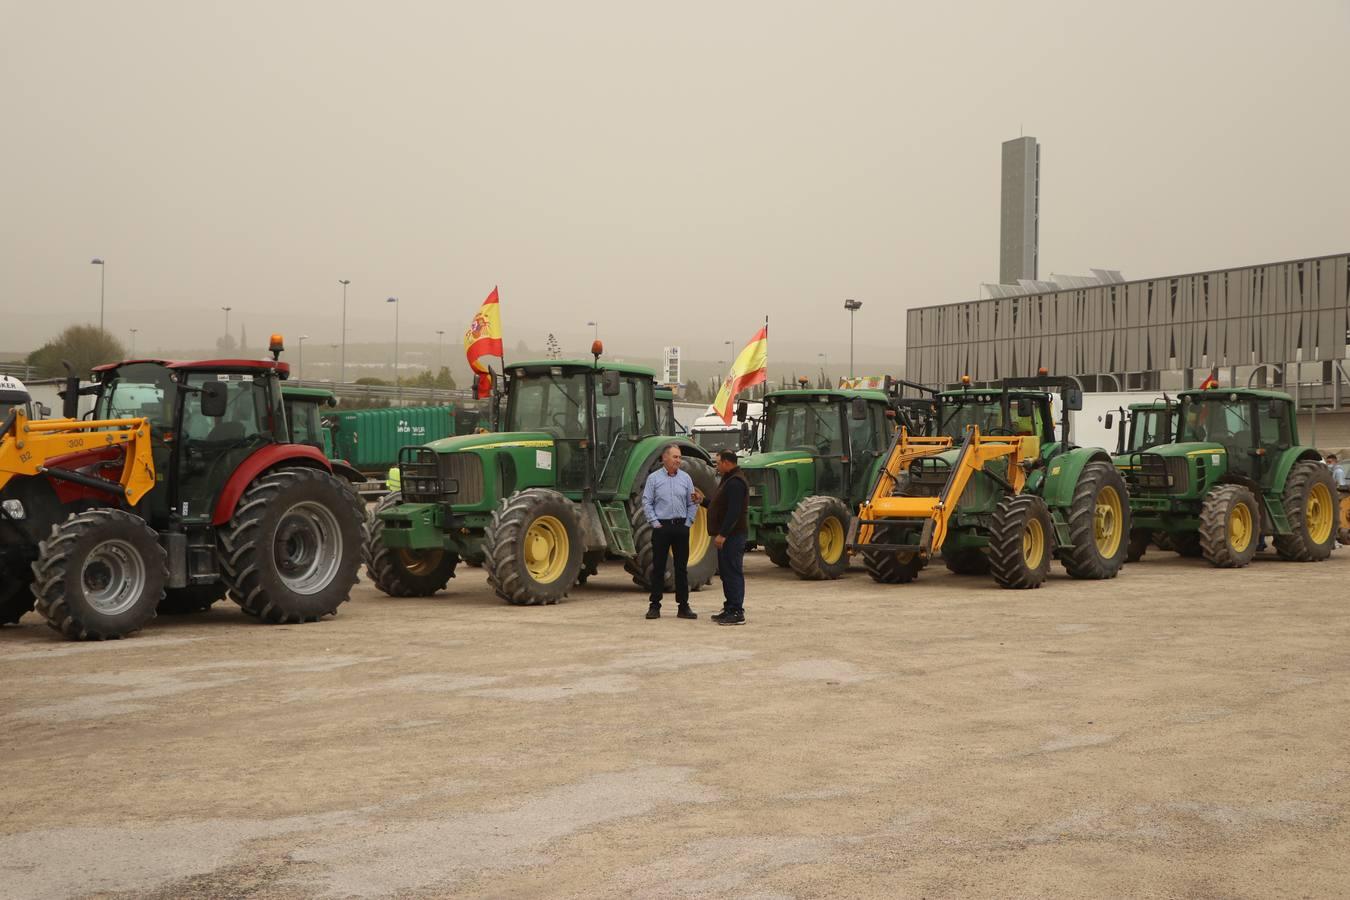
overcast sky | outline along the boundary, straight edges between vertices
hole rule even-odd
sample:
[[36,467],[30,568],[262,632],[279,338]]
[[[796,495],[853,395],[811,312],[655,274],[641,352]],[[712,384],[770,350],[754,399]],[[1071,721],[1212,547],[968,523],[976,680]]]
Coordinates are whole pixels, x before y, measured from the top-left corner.
[[905,308],[977,296],[979,282],[997,280],[1000,143],[1022,131],[1042,141],[1042,275],[1109,267],[1140,277],[1350,250],[1350,4],[1343,0],[1130,3],[626,2],[29,2],[0,0],[0,350],[26,350],[70,322],[98,320],[98,271],[89,258],[106,257],[108,329],[140,328],[139,349],[210,345],[230,304],[255,343],[272,329],[338,342],[341,278],[350,278],[349,341],[391,337],[390,295],[400,296],[403,340],[458,337],[493,284],[500,285],[508,345],[555,332],[568,349],[583,347],[596,317],[611,354],[652,355],[671,342],[691,356],[717,358],[723,340],[745,341],[768,313],[777,352],[847,354],[846,296],[860,298],[859,354],[902,356]]

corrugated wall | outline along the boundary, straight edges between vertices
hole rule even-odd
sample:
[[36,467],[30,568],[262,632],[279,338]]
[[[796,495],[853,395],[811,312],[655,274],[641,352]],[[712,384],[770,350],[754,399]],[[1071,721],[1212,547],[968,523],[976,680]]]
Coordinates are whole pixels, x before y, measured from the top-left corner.
[[906,377],[924,383],[951,383],[968,373],[975,381],[1033,375],[1043,366],[1056,374],[1083,375],[1290,362],[1301,348],[1303,362],[1344,359],[1350,320],[1350,254],[1331,256],[1008,298],[984,300],[910,309],[907,320]]

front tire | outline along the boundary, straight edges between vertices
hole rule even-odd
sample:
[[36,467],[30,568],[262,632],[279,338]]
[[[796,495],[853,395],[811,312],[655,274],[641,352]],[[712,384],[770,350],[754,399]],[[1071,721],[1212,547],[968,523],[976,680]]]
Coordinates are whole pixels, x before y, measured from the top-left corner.
[[1334,548],[1339,520],[1339,492],[1329,469],[1323,464],[1309,460],[1302,460],[1295,463],[1287,479],[1283,499],[1286,516],[1291,527],[1291,534],[1276,536],[1274,542],[1280,558],[1292,561],[1319,561],[1327,559]]
[[1071,544],[1064,550],[1063,563],[1069,575],[1074,578],[1100,580],[1115,578],[1126,561],[1129,550],[1130,518],[1127,489],[1122,476],[1112,463],[1096,460],[1085,465],[1080,475],[1067,516]]
[[1212,489],[1203,501],[1200,516],[1199,538],[1204,558],[1217,568],[1239,568],[1247,566],[1255,556],[1261,528],[1261,513],[1256,498],[1249,489],[1237,484],[1223,484]]
[[1005,497],[996,508],[990,528],[989,553],[992,574],[1000,586],[1011,589],[1038,589],[1047,579],[1050,567],[1053,525],[1049,510],[1042,498],[1031,494],[1018,494]]
[[[928,561],[915,551],[881,550],[869,550],[864,547],[860,549],[865,570],[875,582],[886,584],[906,584],[916,580]],[[878,543],[899,543],[896,536],[883,527],[875,529],[874,540]]]
[[500,597],[514,605],[551,605],[564,598],[579,579],[584,558],[584,540],[580,518],[575,505],[563,495],[549,489],[533,488],[504,498],[494,512],[483,541],[488,582]]
[[357,583],[363,547],[363,510],[344,480],[318,469],[288,468],[263,474],[244,491],[229,523],[219,533],[222,573],[232,598],[246,613],[270,624],[310,622],[335,613]]
[[39,544],[39,558],[32,566],[37,610],[52,628],[69,638],[81,640],[117,639],[139,630],[153,617],[164,594],[164,583],[167,577],[167,555],[153,530],[138,516],[116,509],[96,509],[73,515],[53,528],[48,538]]
[[828,496],[815,496],[802,499],[789,519],[787,551],[791,568],[803,580],[836,580],[847,571],[848,559],[846,537],[850,515],[842,500]]
[[393,492],[380,499],[368,521],[364,556],[367,573],[375,587],[391,597],[428,597],[445,588],[454,574],[459,558],[454,553],[444,550],[412,550],[386,547],[383,542],[385,523],[378,515],[381,511],[402,504],[401,493]]

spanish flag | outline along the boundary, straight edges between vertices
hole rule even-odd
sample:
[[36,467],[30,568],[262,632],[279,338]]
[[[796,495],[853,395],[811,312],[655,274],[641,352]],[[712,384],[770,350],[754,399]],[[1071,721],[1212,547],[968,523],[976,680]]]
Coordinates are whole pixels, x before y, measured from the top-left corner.
[[1209,375],[1201,384],[1199,389],[1204,390],[1218,388],[1220,385],[1218,378],[1218,367],[1214,367]]
[[733,363],[728,376],[721,386],[713,405],[715,413],[721,417],[729,425],[733,417],[733,405],[737,395],[748,388],[766,381],[767,371],[767,337],[768,327],[767,320],[765,324],[744,347]]
[[479,362],[482,356],[503,356],[503,349],[498,290],[495,286],[475,315],[464,335],[464,343],[467,360],[472,370],[478,376],[476,396],[485,398],[491,390],[491,379],[488,368]]

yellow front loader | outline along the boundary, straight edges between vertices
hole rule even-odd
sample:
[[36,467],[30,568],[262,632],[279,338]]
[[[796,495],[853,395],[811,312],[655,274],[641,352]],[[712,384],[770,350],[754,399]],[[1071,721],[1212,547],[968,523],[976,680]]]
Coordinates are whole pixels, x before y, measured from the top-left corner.
[[[948,436],[926,437],[910,436],[904,428],[896,435],[874,487],[851,524],[849,546],[861,554],[869,575],[881,583],[907,583],[915,578],[934,553],[941,551],[950,536],[950,525],[975,477],[990,479],[1005,496],[994,512],[990,530],[990,568],[997,581],[1005,587],[1036,587],[1046,579],[1051,557],[1052,526],[1048,508],[1038,496],[1022,493],[1029,467],[1039,461],[1039,441],[1035,436],[985,435],[972,425],[958,447]],[[912,477],[919,466],[947,473],[938,485]]]

